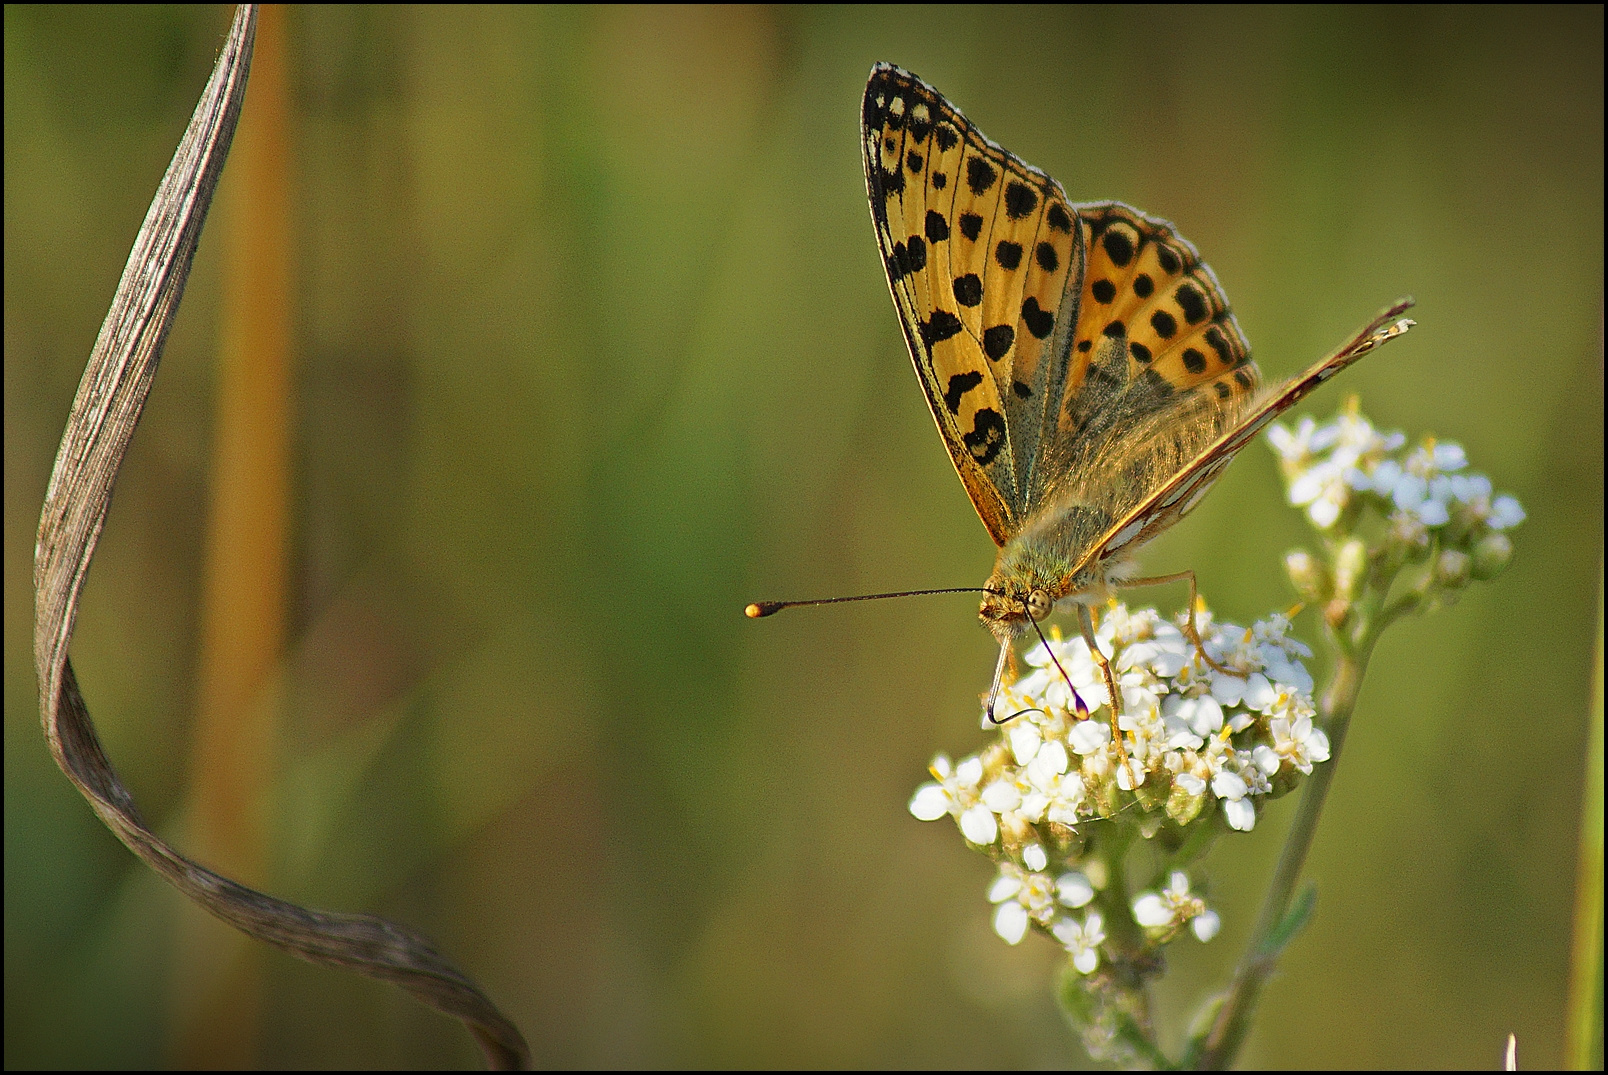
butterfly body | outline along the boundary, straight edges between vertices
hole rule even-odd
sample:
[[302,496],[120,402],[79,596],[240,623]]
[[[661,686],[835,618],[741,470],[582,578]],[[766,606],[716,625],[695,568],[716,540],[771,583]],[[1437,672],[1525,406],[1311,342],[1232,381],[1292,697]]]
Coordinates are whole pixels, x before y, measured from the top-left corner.
[[1004,647],[1058,604],[1096,603],[1133,572],[1133,554],[1196,505],[1237,451],[1271,420],[1328,377],[1412,324],[1395,318],[1410,302],[1397,303],[1343,348],[1292,381],[1268,392],[1216,277],[1170,223],[1118,202],[1071,203],[1057,181],[991,141],[933,88],[897,66],[877,64],[862,100],[862,142],[871,212],[890,287],[913,362],[946,447],[977,512],[1000,550],[979,614]]

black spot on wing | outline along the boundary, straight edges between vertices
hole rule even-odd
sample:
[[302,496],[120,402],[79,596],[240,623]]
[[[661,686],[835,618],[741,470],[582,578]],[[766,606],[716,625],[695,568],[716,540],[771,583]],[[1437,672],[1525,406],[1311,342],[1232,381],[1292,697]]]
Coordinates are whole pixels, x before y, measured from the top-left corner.
[[1118,230],[1107,230],[1100,241],[1107,255],[1118,268],[1126,267],[1135,255],[1135,249],[1131,241],[1126,233]]
[[998,174],[996,169],[981,157],[974,156],[967,159],[967,180],[973,194],[979,196],[987,192],[997,179]]
[[949,339],[960,333],[964,327],[957,316],[947,311],[935,310],[927,321],[921,322],[920,333],[923,341],[929,351],[933,344]]
[[1034,337],[1041,340],[1047,338],[1053,330],[1055,318],[1053,313],[1042,309],[1035,297],[1030,296],[1023,304],[1021,313],[1023,322]]
[[983,350],[990,360],[997,361],[1009,352],[1014,341],[1014,327],[1002,324],[990,327],[983,332]]
[[1023,249],[1021,244],[1007,240],[1003,240],[998,243],[995,253],[995,259],[1002,269],[1013,271],[1019,267],[1022,259]]
[[962,306],[969,308],[975,307],[980,304],[982,296],[982,284],[980,278],[974,273],[969,273],[955,279],[953,285],[953,292],[958,303]]
[[978,239],[983,221],[980,215],[968,212],[962,214],[959,220],[959,228],[963,235],[968,239],[974,242]]
[[957,414],[964,394],[982,383],[982,374],[974,371],[958,374],[951,376],[945,390],[943,398],[945,403],[951,414]]
[[1109,304],[1114,300],[1116,292],[1114,284],[1106,279],[1098,279],[1091,284],[1091,295],[1095,300],[1103,305]]
[[1053,245],[1048,242],[1041,242],[1036,245],[1035,257],[1040,267],[1047,273],[1055,274],[1059,265],[1059,257]]
[[949,239],[950,231],[948,221],[936,211],[928,210],[924,222],[924,231],[927,241],[934,244]]
[[1205,296],[1190,283],[1185,282],[1178,287],[1175,293],[1175,298],[1184,314],[1186,321],[1192,325],[1201,323],[1208,317],[1209,309]]
[[1003,418],[994,410],[985,408],[976,412],[972,431],[963,435],[963,441],[972,457],[979,465],[986,466],[994,460],[1004,443],[1005,424]]
[[1008,218],[1014,220],[1024,218],[1037,208],[1039,199],[1037,193],[1021,181],[1013,181],[1007,185],[1004,198]]

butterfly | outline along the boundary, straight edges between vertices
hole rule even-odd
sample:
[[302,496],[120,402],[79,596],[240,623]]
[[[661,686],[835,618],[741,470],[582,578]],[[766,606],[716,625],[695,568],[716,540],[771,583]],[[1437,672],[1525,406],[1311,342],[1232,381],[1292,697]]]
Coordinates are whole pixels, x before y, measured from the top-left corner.
[[[1077,609],[1080,628],[1110,692],[1113,742],[1120,743],[1119,696],[1108,661],[1094,642],[1089,606],[1104,601],[1116,586],[1189,579],[1195,606],[1193,573],[1136,578],[1133,554],[1195,507],[1237,452],[1277,416],[1365,353],[1411,328],[1406,298],[1389,307],[1337,351],[1292,380],[1268,391],[1215,275],[1171,224],[1119,202],[1071,203],[1057,181],[990,140],[934,88],[895,65],[873,66],[863,97],[861,137],[871,214],[886,274],[913,363],[940,434],[973,505],[999,550],[978,614],[1002,645],[987,708],[990,718],[1013,642],[1059,606]],[[749,606],[750,616],[767,614],[785,603]]]

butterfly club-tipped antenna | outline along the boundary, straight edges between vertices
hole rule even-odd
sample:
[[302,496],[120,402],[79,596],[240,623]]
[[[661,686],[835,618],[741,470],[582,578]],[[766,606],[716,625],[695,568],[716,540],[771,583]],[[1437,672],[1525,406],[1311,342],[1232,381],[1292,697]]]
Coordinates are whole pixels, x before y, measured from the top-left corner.
[[[809,600],[753,602],[745,606],[744,613],[748,618],[755,619],[767,617],[788,608],[953,593],[978,593],[1002,595],[985,587],[959,587],[896,592]],[[996,725],[1001,725],[1014,718],[1037,709],[1033,707],[1021,710],[1003,718],[995,718],[994,713],[1001,687],[1004,669],[1012,651],[1010,642],[1006,641],[1002,645],[986,707],[987,720]],[[1037,623],[1029,619],[1071,692],[1080,720],[1087,717],[1088,709],[1073,685],[1069,675],[1061,665]]]
[[752,619],[764,618],[788,608],[801,607],[951,593],[986,593],[991,591],[977,587],[963,587],[919,590],[818,599],[787,601],[766,601],[749,603],[744,609],[745,616]]

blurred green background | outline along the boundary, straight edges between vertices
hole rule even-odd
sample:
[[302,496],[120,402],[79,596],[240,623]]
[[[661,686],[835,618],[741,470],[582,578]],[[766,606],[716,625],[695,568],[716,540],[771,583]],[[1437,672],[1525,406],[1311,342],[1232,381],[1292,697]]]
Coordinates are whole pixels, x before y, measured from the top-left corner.
[[[994,645],[960,595],[743,620],[745,601],[982,582],[993,552],[936,437],[900,337],[869,225],[856,139],[860,92],[873,61],[893,60],[934,83],[991,136],[1060,179],[1074,200],[1120,199],[1175,221],[1216,270],[1269,377],[1293,374],[1400,293],[1417,296],[1419,327],[1303,406],[1323,416],[1354,391],[1380,426],[1452,439],[1528,511],[1510,571],[1448,612],[1396,628],[1378,652],[1309,869],[1321,901],[1266,997],[1246,1066],[1492,1067],[1510,1030],[1529,1069],[1560,1063],[1593,623],[1602,549],[1603,9],[312,9],[290,11],[296,269],[292,639],[281,663],[271,892],[321,907],[387,913],[433,936],[525,1030],[539,1066],[1061,1066],[1086,1062],[1049,998],[1058,949],[1040,936],[1011,949],[990,932],[989,867],[948,824],[917,823],[905,808],[934,751],[973,751]],[[227,8],[5,8],[5,1064],[147,1067],[172,1063],[178,897],[132,859],[53,766],[40,734],[30,641],[33,531],[64,417],[131,242],[228,27]],[[85,592],[73,660],[108,748],[148,818],[183,845],[218,329],[218,243],[205,241]],[[468,1034],[395,989],[267,952],[252,1057],[262,1066],[474,1065]],[[1271,452],[1254,445],[1189,520],[1149,548],[1147,569],[1194,568],[1215,611],[1243,623],[1293,602],[1279,560],[1311,534],[1283,501]],[[1158,1009],[1171,1032],[1233,965],[1294,803],[1287,799],[1209,860],[1223,935],[1176,945]],[[1184,594],[1140,592],[1171,610]]]

